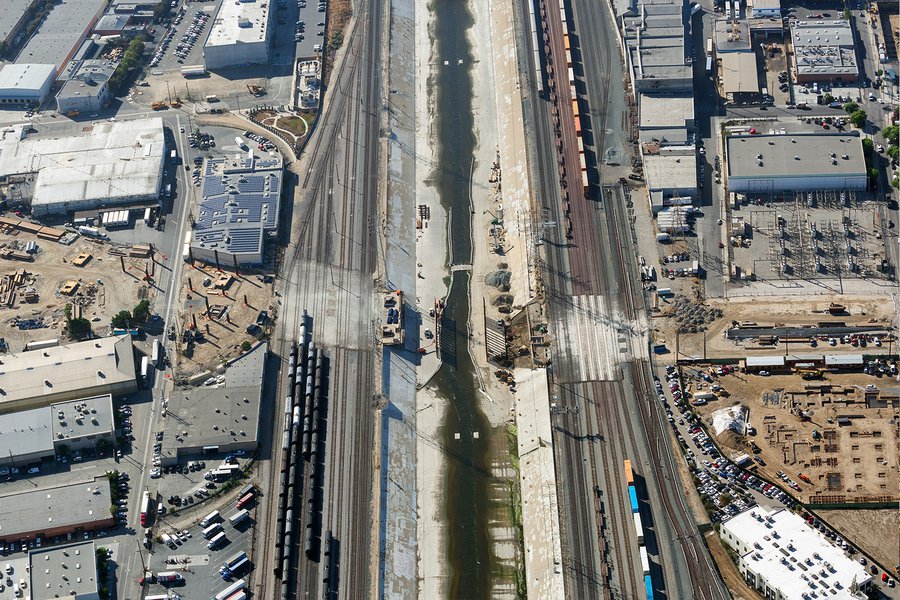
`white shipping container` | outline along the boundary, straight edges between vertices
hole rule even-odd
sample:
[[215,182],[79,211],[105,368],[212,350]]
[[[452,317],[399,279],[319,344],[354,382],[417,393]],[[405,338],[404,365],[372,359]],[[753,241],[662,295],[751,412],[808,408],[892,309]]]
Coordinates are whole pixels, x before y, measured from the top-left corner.
[[643,575],[650,575],[649,559],[646,547],[641,546],[640,549],[640,558],[642,567],[642,571]]
[[633,513],[635,530],[638,540],[639,545],[644,545],[644,536],[642,524],[641,519],[639,513]]

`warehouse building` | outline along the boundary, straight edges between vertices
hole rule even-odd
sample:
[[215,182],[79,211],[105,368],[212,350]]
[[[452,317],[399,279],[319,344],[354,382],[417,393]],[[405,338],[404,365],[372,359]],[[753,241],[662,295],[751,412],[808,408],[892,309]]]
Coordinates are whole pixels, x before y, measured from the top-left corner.
[[859,69],[857,61],[853,32],[849,22],[844,20],[832,21],[798,21],[792,25],[791,35],[796,73],[795,79],[797,83],[830,82],[853,83],[859,78]]
[[756,193],[831,190],[866,191],[868,181],[861,139],[855,135],[844,133],[789,133],[784,134],[750,135],[731,135],[726,138],[726,164],[728,192]]
[[74,600],[100,600],[96,558],[96,549],[93,541],[84,541],[73,544],[33,550],[29,554],[30,597],[34,600],[41,598],[58,598]]
[[77,531],[103,529],[114,526],[115,520],[110,508],[112,504],[110,482],[104,475],[83,482],[53,487],[34,488],[21,492],[0,496],[0,541],[7,542],[29,540],[39,537],[43,538],[72,533]]
[[781,20],[781,4],[780,0],[750,0],[749,4],[750,10],[750,18],[757,19],[777,18]]
[[721,79],[722,93],[728,103],[741,104],[759,101],[761,93],[755,52],[729,52],[720,55],[722,75]]
[[162,118],[153,118],[123,122],[102,122],[94,124],[88,134],[55,138],[27,136],[24,128],[11,132],[3,132],[0,138],[0,178],[31,175],[35,178],[29,192],[32,212],[36,216],[56,214],[142,202],[156,202],[162,180],[165,155],[165,140]]
[[693,93],[692,67],[685,32],[686,10],[684,0],[642,0],[637,6],[637,16],[624,16],[622,26],[626,47],[625,58],[637,93],[655,92],[676,93]]
[[269,60],[269,50],[274,29],[271,25],[274,3],[267,0],[239,0],[231,2],[222,2],[212,26],[207,40],[204,46],[205,67],[210,70],[254,64],[266,64]]
[[745,20],[733,20],[719,19],[714,22],[714,30],[715,50],[718,55],[735,52],[752,52],[749,26]]
[[655,143],[662,147],[667,146],[682,146],[694,144],[694,103],[693,96],[689,94],[655,95],[640,94],[639,99],[640,118],[639,135],[641,143]]
[[654,214],[669,206],[689,205],[698,194],[696,148],[692,146],[671,146],[643,155],[644,172],[647,184],[651,209]]
[[232,159],[209,159],[205,161],[200,205],[190,245],[190,256],[195,260],[230,265],[251,266],[263,264],[266,240],[277,232],[280,197],[282,189],[282,160],[279,156],[256,157],[252,155],[240,155]]
[[[114,444],[115,428],[111,395],[104,395],[57,403],[44,407],[26,410],[4,415],[0,421],[0,465],[20,466],[38,463],[46,459],[53,459],[57,456],[97,449],[103,439],[110,447]],[[7,474],[0,470],[0,475]]]
[[221,387],[203,386],[173,391],[170,395],[167,411],[176,424],[171,433],[167,433],[163,441],[161,453],[161,462],[163,466],[175,464],[183,457],[239,450],[254,452],[258,446],[258,431],[266,362],[268,355],[268,342],[261,342],[249,351],[230,362],[226,367]]
[[108,82],[118,66],[118,62],[101,59],[83,61],[61,88],[56,97],[58,113],[64,114],[96,112],[106,107],[111,98]]
[[748,584],[767,598],[782,600],[810,600],[814,598],[829,598],[837,600],[863,600],[871,582],[871,577],[863,566],[848,556],[820,532],[812,528],[799,516],[784,508],[771,510],[758,505],[722,523],[720,531],[722,541],[733,550],[737,558],[738,569]]
[[115,395],[131,393],[137,390],[133,344],[130,335],[121,335],[94,339],[88,341],[38,350],[0,356],[0,414],[4,414],[41,407],[64,401],[110,394]]
[[0,68],[0,106],[13,104],[18,105],[40,105],[50,93],[56,77],[56,67],[51,64],[18,64],[10,63]]

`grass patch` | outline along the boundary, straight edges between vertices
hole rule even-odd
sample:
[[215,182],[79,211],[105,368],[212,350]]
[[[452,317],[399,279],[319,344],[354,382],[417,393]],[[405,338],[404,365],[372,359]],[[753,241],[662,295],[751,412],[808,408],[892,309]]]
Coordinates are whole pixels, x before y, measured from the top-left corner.
[[509,492],[510,511],[513,525],[516,531],[517,539],[521,560],[517,561],[517,567],[513,573],[517,598],[524,600],[527,598],[527,585],[525,569],[525,556],[522,509],[520,463],[518,451],[517,428],[515,424],[511,423],[506,428],[507,442],[507,448],[510,464],[515,472],[514,480],[510,483]]
[[282,117],[278,119],[276,126],[281,129],[288,131],[298,138],[303,137],[308,132],[308,128],[304,121],[301,117],[291,116],[287,117]]

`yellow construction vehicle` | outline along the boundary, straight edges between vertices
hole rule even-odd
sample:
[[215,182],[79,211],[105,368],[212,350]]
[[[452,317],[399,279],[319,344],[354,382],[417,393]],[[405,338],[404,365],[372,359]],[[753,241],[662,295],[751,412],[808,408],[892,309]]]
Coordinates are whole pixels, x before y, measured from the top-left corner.
[[156,101],[151,104],[151,108],[154,110],[160,110],[164,109],[168,107],[167,103],[164,101]]
[[806,380],[823,379],[823,371],[818,369],[800,369],[799,372],[802,379]]
[[80,111],[78,110],[73,110],[75,109],[68,111],[65,116],[72,118],[76,117],[80,115]]

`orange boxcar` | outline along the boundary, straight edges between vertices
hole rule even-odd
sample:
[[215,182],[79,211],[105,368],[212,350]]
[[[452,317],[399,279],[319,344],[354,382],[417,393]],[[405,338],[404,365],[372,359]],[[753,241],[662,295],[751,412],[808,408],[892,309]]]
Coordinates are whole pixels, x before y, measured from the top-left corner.
[[628,485],[634,485],[634,480],[631,461],[626,459],[624,462],[624,468],[626,476],[626,480]]

